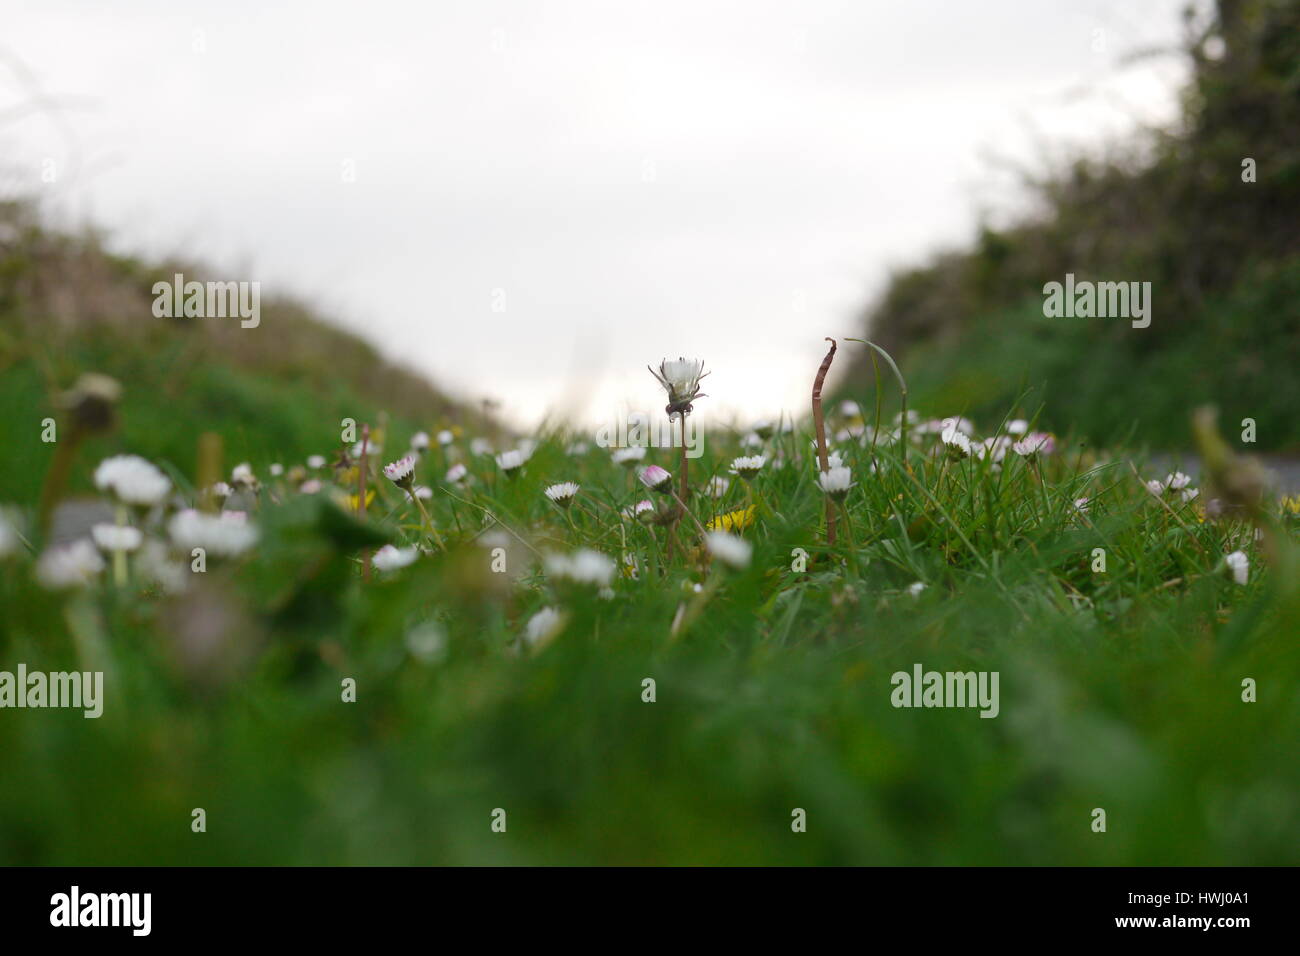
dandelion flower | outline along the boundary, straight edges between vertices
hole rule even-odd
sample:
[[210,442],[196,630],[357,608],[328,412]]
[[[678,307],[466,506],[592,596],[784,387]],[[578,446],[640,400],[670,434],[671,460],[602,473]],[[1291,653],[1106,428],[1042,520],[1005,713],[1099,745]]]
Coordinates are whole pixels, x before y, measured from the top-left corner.
[[1225,556],[1225,565],[1238,585],[1246,585],[1249,577],[1249,561],[1247,555],[1242,551],[1238,550]]
[[401,458],[383,467],[383,474],[401,488],[410,488],[413,479],[416,460],[415,454],[409,453]]
[[104,568],[105,564],[95,547],[89,540],[83,538],[69,544],[52,548],[43,553],[36,565],[36,575],[41,584],[53,591],[89,584]]
[[743,569],[749,566],[752,556],[752,545],[743,538],[721,531],[710,531],[704,537],[706,547],[713,557],[736,569]]
[[837,502],[843,501],[854,484],[851,479],[851,472],[849,468],[842,466],[818,473],[818,483],[824,493]]
[[547,498],[560,507],[568,509],[581,487],[577,483],[569,481],[550,486],[543,491]]
[[162,503],[171,489],[170,479],[154,465],[139,456],[129,455],[120,455],[107,458],[95,469],[94,482],[97,488],[110,493],[125,504],[147,507]]
[[716,530],[729,531],[741,530],[752,525],[756,511],[756,505],[713,517],[706,525],[706,529],[710,531]]
[[735,458],[731,465],[730,471],[745,481],[751,481],[767,463],[766,457],[762,455],[755,456],[743,456]]
[[106,552],[130,552],[139,548],[143,540],[143,533],[138,529],[130,526],[101,523],[93,526],[91,530],[93,541],[100,549]]
[[644,485],[652,490],[662,493],[667,493],[671,490],[672,476],[670,472],[658,465],[649,465],[640,473],[639,478]]

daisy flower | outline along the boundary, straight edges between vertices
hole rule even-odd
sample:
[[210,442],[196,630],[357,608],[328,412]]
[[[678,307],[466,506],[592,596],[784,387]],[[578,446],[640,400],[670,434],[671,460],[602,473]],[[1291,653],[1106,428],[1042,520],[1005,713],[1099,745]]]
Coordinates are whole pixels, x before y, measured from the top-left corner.
[[956,427],[954,426],[943,429],[940,436],[941,441],[949,457],[954,460],[959,460],[970,457],[972,453],[972,444],[968,436]]
[[467,466],[462,463],[459,463],[452,466],[447,472],[444,478],[445,482],[449,484],[459,484],[465,479],[468,473]]
[[671,490],[672,476],[670,472],[658,465],[651,465],[643,469],[639,476],[640,481],[649,489],[662,493],[667,493]]
[[1029,424],[1026,420],[1020,419],[1014,419],[1007,422],[1005,426],[1005,430],[1009,435],[1018,436],[1024,435],[1028,432]]
[[655,505],[648,499],[644,499],[639,501],[633,506],[627,509],[627,515],[630,517],[648,524],[653,519],[655,512]]
[[381,572],[385,572],[402,568],[407,566],[414,562],[418,556],[418,548],[412,547],[399,549],[391,544],[387,544],[378,549],[372,557],[372,565]]
[[743,456],[735,458],[731,464],[730,471],[745,481],[751,481],[767,463],[766,457],[762,455],[755,456]]
[[729,487],[730,483],[728,479],[722,476],[715,476],[706,484],[706,492],[711,498],[720,499],[725,495]]
[[41,584],[50,589],[58,590],[87,584],[104,569],[105,564],[95,547],[89,540],[83,538],[66,545],[54,547],[43,553],[36,565],[36,575]]
[[560,483],[547,487],[544,492],[547,498],[562,508],[569,508],[581,487],[576,483],[569,481]]
[[444,429],[438,432],[437,439],[438,443],[442,446],[446,446],[451,444],[454,442],[455,436],[451,430]]
[[249,463],[241,463],[232,470],[231,482],[236,485],[240,485],[251,488],[255,488],[258,482]]
[[550,554],[544,560],[544,566],[548,575],[581,584],[591,585],[599,588],[608,587],[616,569],[615,562],[603,553],[590,549],[583,548],[570,555]]
[[129,455],[119,455],[103,460],[94,472],[94,482],[97,488],[110,493],[124,504],[147,507],[163,503],[171,488],[170,479],[154,465],[139,456]]
[[752,545],[743,538],[721,531],[711,531],[705,535],[704,541],[708,550],[713,557],[736,569],[743,569],[749,566],[752,556]]
[[224,512],[218,515],[209,515],[193,509],[186,509],[176,514],[169,523],[168,528],[171,538],[179,548],[185,551],[202,548],[206,553],[232,557],[244,553],[256,543],[258,536],[257,528],[249,523],[245,514],[237,511]]
[[506,451],[496,455],[496,462],[503,472],[509,476],[518,471],[528,460],[528,455],[523,449],[515,449]]
[[1176,472],[1171,474],[1167,475],[1164,484],[1165,489],[1177,491],[1186,488],[1191,482],[1191,477],[1181,472]]
[[95,544],[102,550],[106,552],[130,552],[139,548],[143,540],[143,533],[138,529],[130,526],[101,523],[93,526],[91,531]]
[[413,453],[408,453],[401,458],[383,467],[383,474],[399,487],[408,489],[412,483],[417,456]]
[[1055,448],[1055,439],[1050,434],[1041,432],[1031,432],[1011,446],[1013,451],[1022,457],[1031,460],[1040,455],[1051,455]]
[[324,467],[326,463],[325,457],[320,455],[311,455],[305,460],[308,467],[314,470]]
[[430,446],[430,438],[427,432],[419,431],[412,436],[410,440],[410,447],[413,451],[420,452],[426,451]]
[[625,466],[630,467],[643,460],[646,454],[646,448],[643,446],[629,446],[629,447],[616,450],[611,456],[614,463]]
[[1246,585],[1249,577],[1249,561],[1247,556],[1244,552],[1239,550],[1226,555],[1224,559],[1227,568],[1238,585]]
[[559,611],[552,607],[544,607],[529,618],[525,628],[524,640],[527,645],[535,650],[541,649],[562,629],[563,619]]
[[851,479],[851,472],[849,468],[841,466],[820,472],[818,476],[818,483],[824,493],[836,501],[843,501],[854,484]]
[[692,402],[702,396],[699,391],[701,379],[710,373],[704,371],[703,360],[679,358],[675,360],[663,359],[658,371],[648,368],[668,393],[669,403],[665,410],[671,420],[681,414],[689,414],[692,410]]

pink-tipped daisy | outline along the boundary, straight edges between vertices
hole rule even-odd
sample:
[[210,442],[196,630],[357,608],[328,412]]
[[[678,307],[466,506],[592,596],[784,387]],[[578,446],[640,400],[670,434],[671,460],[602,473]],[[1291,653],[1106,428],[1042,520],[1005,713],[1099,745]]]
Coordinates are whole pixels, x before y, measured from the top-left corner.
[[667,470],[657,465],[649,465],[639,475],[640,481],[647,487],[657,492],[666,493],[671,490],[672,476]]
[[561,508],[569,508],[581,487],[577,483],[569,481],[555,484],[546,488],[544,493],[548,499]]
[[412,482],[417,458],[415,453],[408,453],[401,458],[383,467],[383,474],[401,488],[409,488]]

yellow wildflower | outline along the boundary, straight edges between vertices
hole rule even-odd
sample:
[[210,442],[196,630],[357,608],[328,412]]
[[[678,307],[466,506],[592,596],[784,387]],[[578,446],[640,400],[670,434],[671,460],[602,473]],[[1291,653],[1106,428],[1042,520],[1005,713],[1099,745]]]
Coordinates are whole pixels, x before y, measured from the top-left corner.
[[732,512],[717,516],[710,520],[706,526],[707,530],[739,531],[752,525],[755,517],[755,505]]

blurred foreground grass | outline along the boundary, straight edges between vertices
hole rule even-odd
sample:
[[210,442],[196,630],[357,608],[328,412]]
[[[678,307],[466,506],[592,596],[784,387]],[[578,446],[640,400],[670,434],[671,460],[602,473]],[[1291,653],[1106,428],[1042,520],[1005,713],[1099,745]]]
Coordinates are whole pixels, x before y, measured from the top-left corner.
[[[915,440],[904,472],[898,445],[854,425],[855,438],[834,447],[855,476],[837,546],[827,549],[810,433],[775,430],[751,492],[734,476],[721,500],[696,493],[689,503],[702,522],[756,504],[748,569],[710,564],[688,519],[670,559],[667,530],[620,514],[648,492],[602,448],[573,448],[573,436],[544,435],[513,478],[464,436],[421,457],[415,480],[434,489],[426,504],[447,551],[437,549],[408,498],[375,470],[368,481],[378,492],[363,523],[331,500],[352,488],[346,467],[322,469],[319,494],[299,494],[302,476],[270,478],[262,451],[281,441],[302,456],[304,433],[330,432],[315,404],[289,388],[274,393],[278,406],[224,430],[263,481],[251,513],[262,539],[246,557],[212,563],[176,594],[134,576],[120,589],[102,575],[90,587],[59,595],[38,585],[25,555],[7,559],[0,594],[0,670],[105,669],[109,683],[104,716],[87,721],[78,710],[0,710],[0,861],[7,864],[612,863],[711,864],[1293,864],[1300,860],[1300,706],[1295,588],[1269,572],[1244,521],[1204,519],[1203,499],[1156,501],[1121,457],[1064,442],[1044,458],[946,461],[934,434]],[[1000,715],[982,720],[975,709],[894,709],[890,675],[919,663],[928,671],[1000,671]],[[614,573],[607,592],[545,572],[536,555],[581,547],[636,562],[636,574]],[[384,539],[428,549],[406,568],[361,577],[360,557]],[[690,474],[698,491],[740,451],[734,436],[712,435]],[[548,644],[521,641],[531,616],[545,606],[561,609],[565,626]],[[204,416],[198,406],[173,411],[182,460]],[[584,488],[567,514],[547,500],[542,489],[565,479]],[[1222,555],[1240,547],[1250,556],[1249,583],[1233,584]],[[384,460],[396,458],[410,433],[391,425]],[[704,601],[681,634],[670,633],[681,608]],[[677,469],[672,450],[651,449],[645,461]],[[1258,703],[1242,703],[1242,679],[1258,681]],[[465,484],[443,480],[453,462],[468,466]],[[206,810],[207,833],[191,833],[191,810]],[[807,810],[807,833],[791,832],[793,809]],[[507,833],[491,832],[493,809],[507,811]],[[795,547],[810,553],[806,573],[791,569]],[[166,537],[157,516],[139,521],[146,534]],[[356,680],[356,703],[341,701],[342,679]],[[1106,549],[1106,573],[1090,570],[1095,547]],[[1090,829],[1096,807],[1107,811],[1107,832]],[[504,548],[506,572],[492,572],[494,547]],[[643,702],[643,679],[656,681],[656,702]],[[142,400],[127,383],[127,418]],[[30,516],[32,494],[10,500]],[[1294,543],[1295,514],[1281,519]]]

